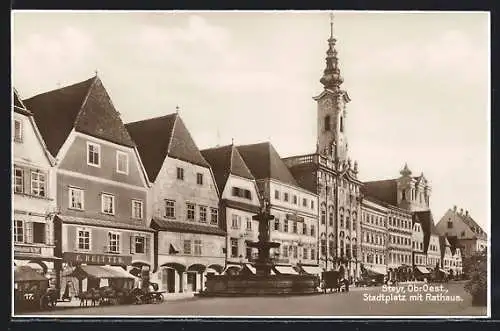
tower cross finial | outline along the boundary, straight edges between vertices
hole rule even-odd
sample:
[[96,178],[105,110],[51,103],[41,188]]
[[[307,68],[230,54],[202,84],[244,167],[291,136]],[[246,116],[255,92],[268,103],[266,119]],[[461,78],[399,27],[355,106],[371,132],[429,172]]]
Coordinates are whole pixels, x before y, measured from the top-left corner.
[[333,38],[333,28],[334,16],[333,12],[331,13],[330,14],[330,20],[331,34],[330,38]]

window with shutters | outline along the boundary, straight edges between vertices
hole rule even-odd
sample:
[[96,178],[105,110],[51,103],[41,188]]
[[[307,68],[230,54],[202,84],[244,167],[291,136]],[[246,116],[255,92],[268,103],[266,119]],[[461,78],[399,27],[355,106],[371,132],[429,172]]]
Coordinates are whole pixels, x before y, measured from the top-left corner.
[[201,240],[194,240],[194,255],[201,256],[202,254],[202,244]]
[[24,193],[24,176],[23,169],[19,168],[15,168],[14,171],[14,192],[17,193]]
[[14,233],[14,242],[19,243],[25,242],[24,241],[24,222],[20,220],[15,220],[14,223],[13,231]]
[[202,223],[206,223],[207,221],[207,207],[205,206],[199,206],[199,221]]
[[36,196],[45,197],[46,195],[46,175],[37,171],[32,171],[31,174],[31,194]]
[[179,167],[177,167],[177,179],[180,180],[184,180],[184,169]]
[[138,254],[145,254],[146,252],[146,238],[142,236],[135,236],[133,240],[134,252]]
[[86,251],[90,250],[91,244],[91,233],[89,229],[79,228],[77,230],[77,246],[78,250],[82,250]]

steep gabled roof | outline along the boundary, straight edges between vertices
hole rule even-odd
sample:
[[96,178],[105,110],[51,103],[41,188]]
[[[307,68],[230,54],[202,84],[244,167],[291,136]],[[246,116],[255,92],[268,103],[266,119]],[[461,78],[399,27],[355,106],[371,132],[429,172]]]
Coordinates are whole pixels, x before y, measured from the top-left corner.
[[367,195],[371,196],[377,199],[390,204],[396,206],[398,202],[397,199],[397,183],[395,179],[388,179],[390,180],[371,181],[363,183],[362,192]]
[[462,220],[464,224],[468,226],[474,234],[474,235],[477,239],[481,239],[486,240],[487,236],[485,232],[470,216],[470,215],[456,213],[457,216]]
[[14,111],[21,114],[29,116],[31,116],[34,114],[29,110],[27,109],[25,105],[24,105],[18,92],[14,87],[13,92],[13,101]]
[[111,100],[100,79],[96,76],[85,81],[37,95],[24,101],[25,105],[32,111],[36,122],[51,154],[56,156],[72,130],[86,134],[121,145],[131,147],[135,146]]
[[221,195],[223,191],[230,174],[253,180],[254,178],[234,144],[225,146],[202,150],[201,153],[205,159],[210,165],[214,174],[215,180]]
[[420,211],[418,212],[414,212],[412,218],[413,224],[420,223],[424,234],[424,252],[427,253],[427,251],[431,235],[439,235],[436,229],[431,211]]
[[167,156],[194,164],[209,168],[209,164],[204,158],[196,145],[184,123],[177,113],[173,113],[165,116],[153,118],[125,124],[126,128],[137,145],[142,161],[151,181],[155,181],[164,161]]
[[255,179],[266,179],[268,178],[277,180],[283,183],[299,187],[298,184],[281,158],[272,145],[268,142],[238,146],[237,148],[242,157]]

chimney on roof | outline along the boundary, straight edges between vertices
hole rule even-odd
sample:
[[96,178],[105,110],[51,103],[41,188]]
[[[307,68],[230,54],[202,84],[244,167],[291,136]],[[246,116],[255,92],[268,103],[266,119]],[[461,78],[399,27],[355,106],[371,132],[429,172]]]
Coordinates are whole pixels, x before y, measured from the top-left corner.
[[463,208],[461,208],[459,214],[462,215],[463,213]]
[[466,210],[465,213],[466,216],[470,215],[469,214],[468,210]]
[[456,204],[453,208],[453,211],[456,212],[457,211],[457,207]]

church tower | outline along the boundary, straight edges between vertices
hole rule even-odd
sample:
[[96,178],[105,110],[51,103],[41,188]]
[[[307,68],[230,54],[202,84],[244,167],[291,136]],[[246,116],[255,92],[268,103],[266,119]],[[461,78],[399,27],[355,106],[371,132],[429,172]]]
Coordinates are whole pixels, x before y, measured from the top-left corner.
[[321,154],[326,155],[339,166],[346,162],[348,158],[347,125],[347,113],[346,106],[350,99],[346,91],[342,90],[341,86],[343,79],[340,73],[339,63],[335,46],[337,41],[333,36],[333,13],[330,17],[330,22],[331,34],[328,40],[328,49],[326,53],[326,67],[320,81],[324,88],[321,94],[313,98],[317,103],[317,151]]

